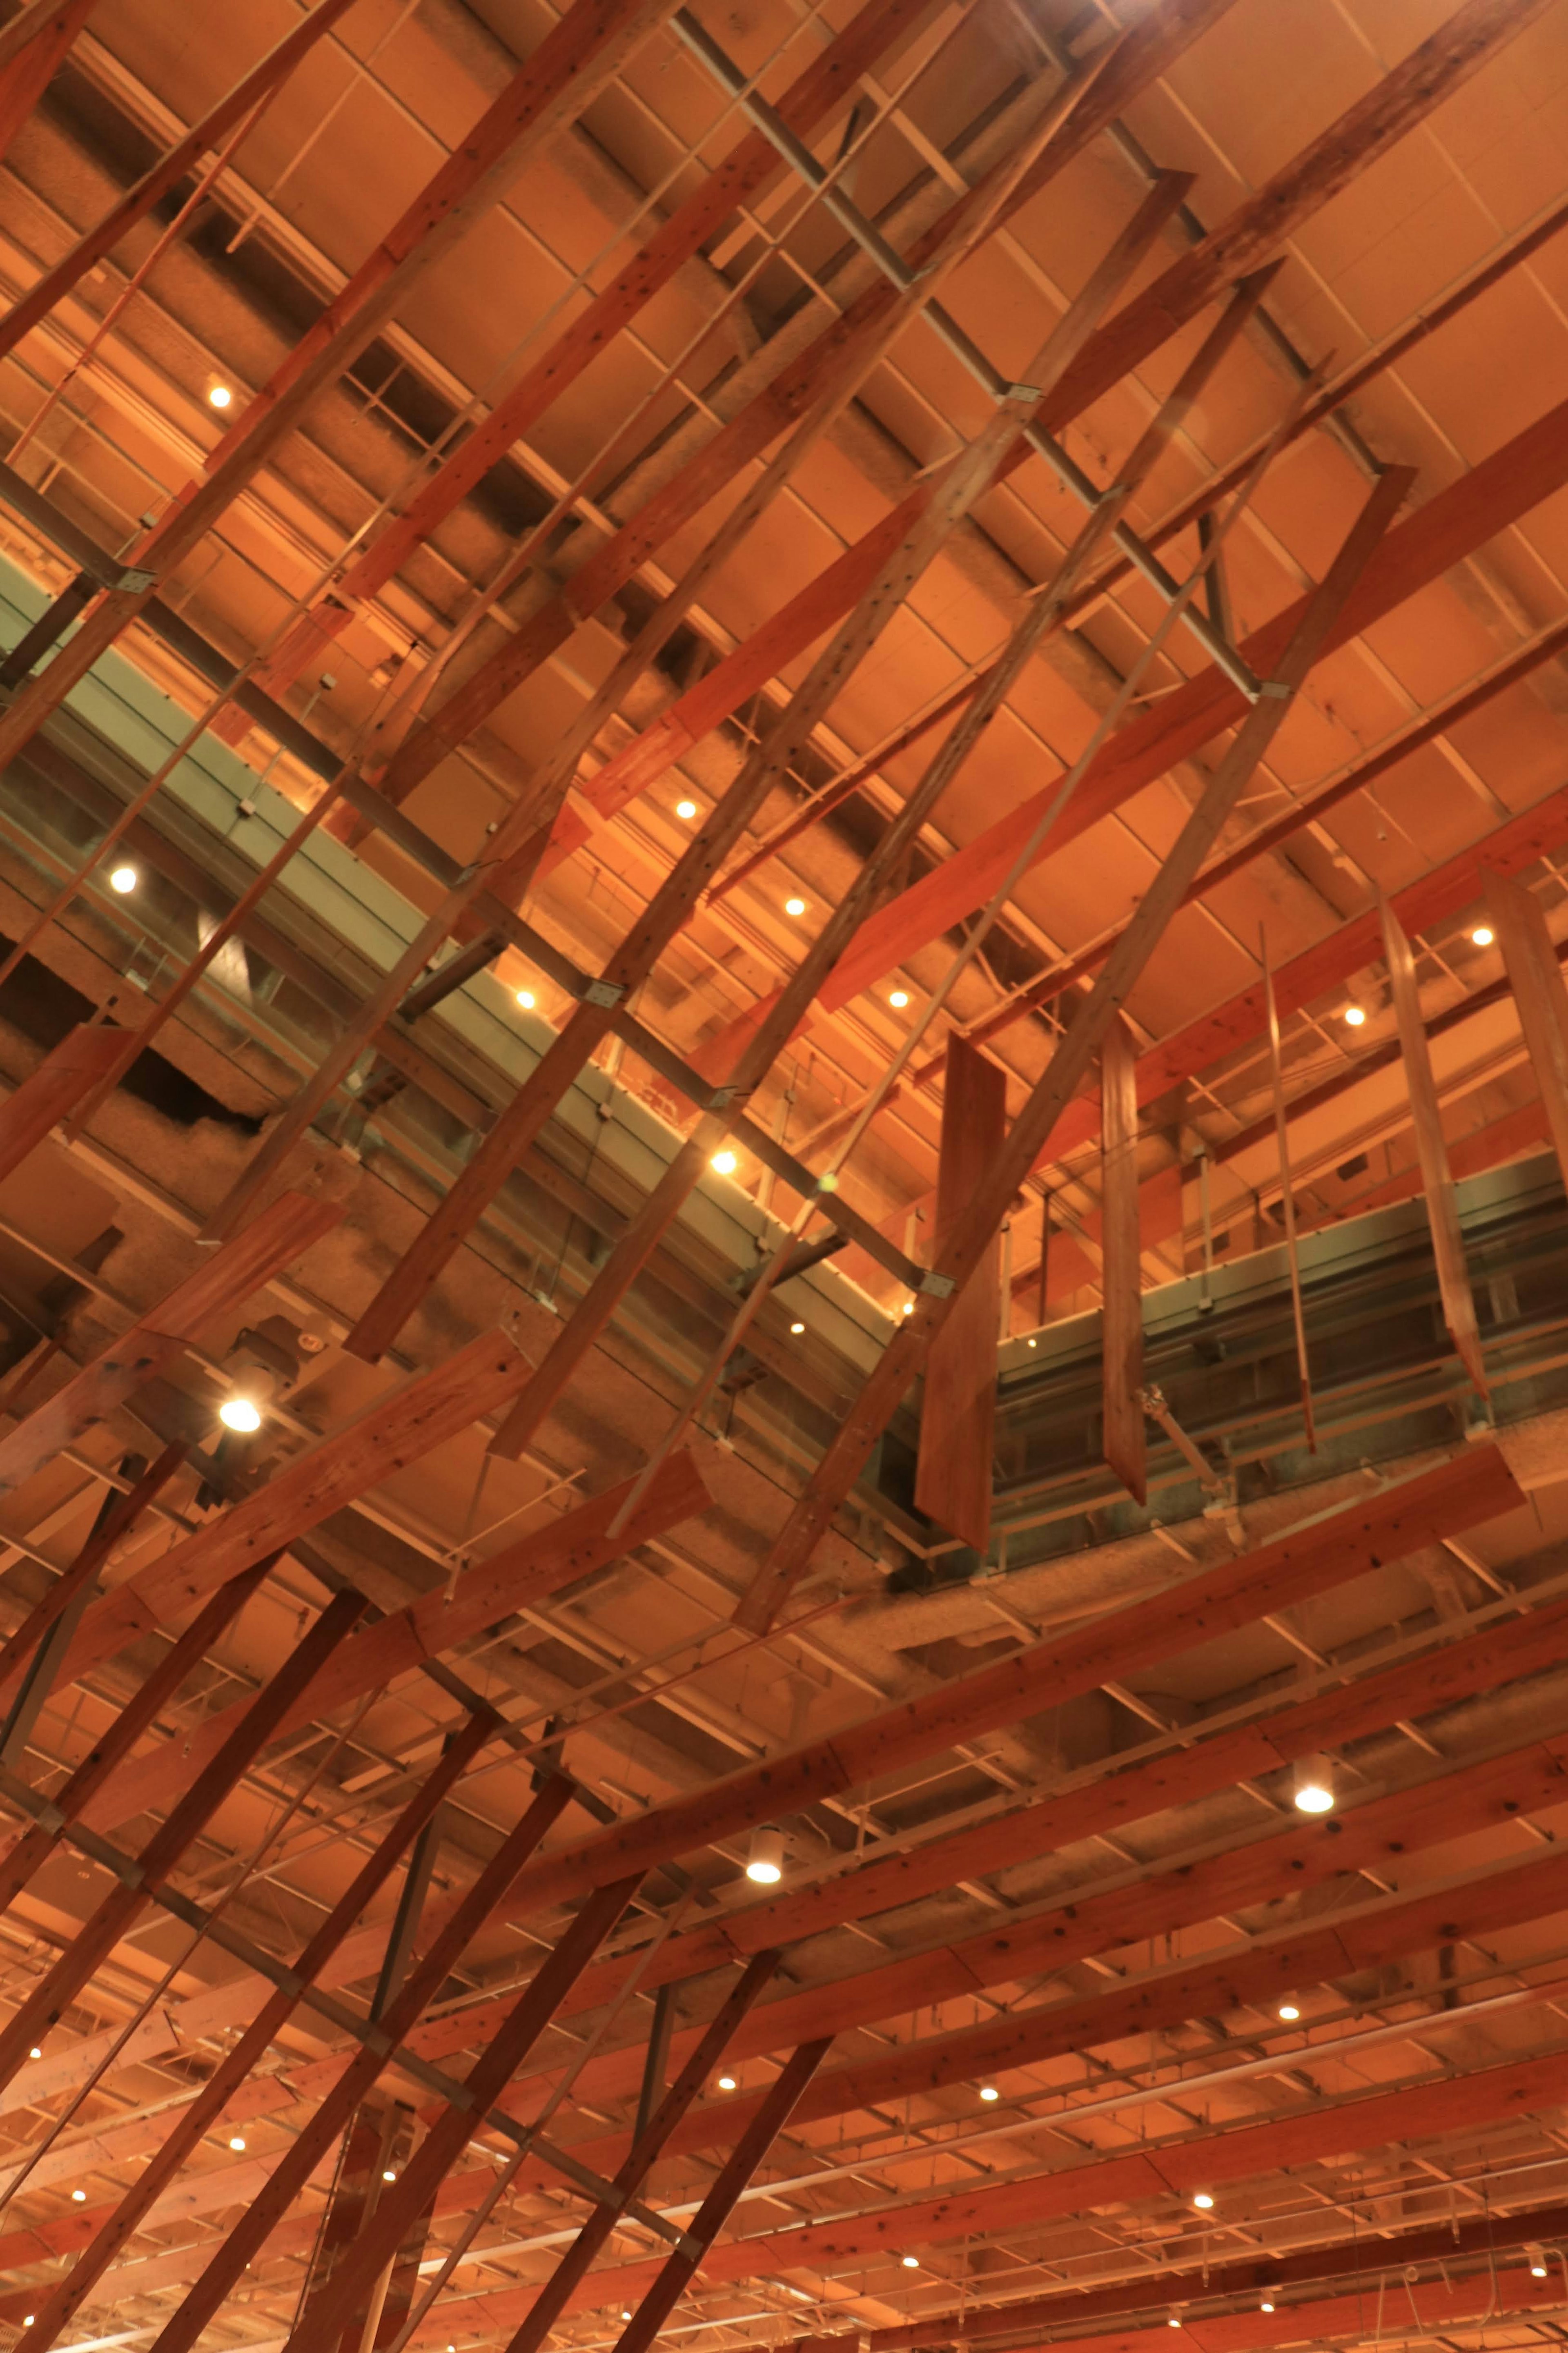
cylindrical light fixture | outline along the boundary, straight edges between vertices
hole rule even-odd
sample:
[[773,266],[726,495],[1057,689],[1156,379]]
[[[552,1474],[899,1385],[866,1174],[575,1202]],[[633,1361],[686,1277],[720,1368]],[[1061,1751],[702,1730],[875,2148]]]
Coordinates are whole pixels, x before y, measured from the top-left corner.
[[1332,1810],[1335,1801],[1332,1761],[1325,1755],[1319,1753],[1299,1759],[1294,1770],[1294,1804],[1298,1810],[1310,1814],[1323,1814]]
[[784,1846],[782,1833],[774,1828],[759,1828],[752,1834],[745,1870],[748,1879],[758,1884],[775,1885],[782,1879],[784,1855]]
[[1526,2243],[1525,2248],[1531,2276],[1542,2279],[1548,2275],[1548,2265],[1545,2252],[1541,2242],[1531,2242]]
[[1301,2015],[1299,2000],[1292,1992],[1280,1996],[1277,2005],[1277,2015],[1283,2022],[1293,2023],[1299,2021]]

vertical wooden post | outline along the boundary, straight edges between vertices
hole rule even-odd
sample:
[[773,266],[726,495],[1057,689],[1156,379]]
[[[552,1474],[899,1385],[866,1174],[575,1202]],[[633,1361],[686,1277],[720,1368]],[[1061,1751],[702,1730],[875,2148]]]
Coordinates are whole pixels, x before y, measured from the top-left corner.
[[[917,1507],[983,1554],[990,1542],[997,1338],[1001,1295],[999,1240],[994,1239],[977,1264],[931,1350],[926,1371],[916,1482]],[[1004,1070],[956,1032],[948,1040],[940,1148],[935,1244],[937,1257],[1005,1136],[1006,1083]]]
[[1317,1448],[1310,1377],[1300,1282],[1296,1219],[1282,1074],[1279,1022],[1266,937],[1260,929],[1260,958],[1266,1001],[1266,1020],[1271,1071],[1277,1145],[1281,1184],[1284,1222],[1300,1387],[1308,1448],[1314,1454]]
[[1484,1398],[1489,1393],[1447,1146],[1420,1006],[1414,960],[1408,939],[1386,899],[1379,897],[1380,915],[1387,964],[1445,1319],[1449,1335],[1475,1388]]
[[1138,1124],[1135,1049],[1125,1021],[1118,1017],[1107,1031],[1101,1056],[1102,1142],[1102,1451],[1108,1466],[1141,1505],[1147,1501],[1147,1437],[1141,1395],[1143,1385],[1143,1333],[1142,1311],[1140,1208],[1137,1159]]
[[1568,996],[1540,901],[1525,885],[1493,871],[1486,875],[1486,902],[1501,951],[1521,1029],[1564,1184],[1568,1189]]

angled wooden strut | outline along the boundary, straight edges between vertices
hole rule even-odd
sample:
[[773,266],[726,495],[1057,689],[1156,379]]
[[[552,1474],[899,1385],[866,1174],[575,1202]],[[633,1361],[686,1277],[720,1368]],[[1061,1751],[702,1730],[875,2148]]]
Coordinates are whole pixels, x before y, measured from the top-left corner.
[[118,1033],[105,1025],[83,1024],[71,1031],[0,1105],[0,1179],[12,1173],[111,1066],[120,1042]]
[[47,85],[97,5],[97,0],[55,0],[55,5],[41,11],[28,6],[5,27],[5,54],[0,65],[0,159],[7,153],[18,131],[36,110]]
[[243,414],[205,481],[188,486],[133,553],[134,569],[89,609],[76,633],[19,692],[0,721],[0,763],[10,762],[154,596],[164,576],[194,549],[321,396],[385,326],[414,286],[457,244],[531,154],[600,90],[637,45],[668,15],[675,0],[573,0],[531,56],[305,338],[286,385]]
[[1138,1129],[1133,1044],[1124,1019],[1110,1023],[1101,1051],[1102,1145],[1102,1450],[1108,1466],[1140,1505],[1147,1501],[1147,1440],[1143,1404],[1143,1337],[1137,1153]]
[[54,1965],[29,1992],[0,2032],[0,2084],[8,2083],[26,2059],[31,2046],[51,2030],[153,1897],[153,1890],[185,1854],[273,1732],[285,1709],[357,1622],[366,1605],[363,1596],[349,1592],[335,1598],[277,1675],[251,1703],[243,1724],[236,1729],[199,1784],[190,1789],[137,1857],[140,1875],[137,1885],[116,1884],[82,1925]]
[[[1308,1451],[1316,1453],[1317,1441],[1299,1253],[1295,1197],[1289,1152],[1288,1119],[1283,1080],[1280,1027],[1265,934],[1260,936],[1260,961],[1264,986],[1270,1071],[1274,1102],[1275,1135],[1281,1187],[1281,1198],[1297,1360],[1298,1377]],[[1129,1082],[1136,1101],[1136,1073],[1130,1071]]]
[[1408,1092],[1445,1322],[1457,1351],[1476,1390],[1485,1398],[1489,1390],[1436,1089],[1422,1017],[1415,965],[1408,938],[1385,899],[1380,899],[1379,908],[1404,1070]]
[[[780,1956],[766,1948],[752,1958],[699,2040],[692,2053],[634,2144],[614,2179],[616,2191],[629,2197],[638,2192],[675,2129],[700,2096],[738,2029],[775,1972]],[[555,2323],[616,2230],[616,2211],[611,2205],[600,2203],[542,2287],[528,2316],[510,2340],[504,2353],[539,2353]]]
[[513,2005],[503,2025],[464,2079],[465,2105],[450,2105],[429,2127],[413,2158],[378,2203],[374,2218],[342,2261],[313,2309],[309,2335],[301,2322],[289,2338],[284,2353],[310,2353],[344,2326],[353,2309],[391,2257],[412,2220],[432,2198],[483,2118],[552,2020],[559,2003],[622,1915],[637,1888],[638,1873],[595,1891],[561,1937]]
[[[705,890],[775,782],[798,757],[815,728],[891,621],[905,597],[986,488],[1035,387],[1028,385],[1000,405],[982,432],[928,486],[921,510],[895,546],[863,603],[836,632],[784,712],[753,751],[584,1001],[580,1002],[533,1073],[507,1107],[352,1335],[350,1347],[373,1358],[384,1350],[564,1096],[592,1051],[608,1033],[616,1009],[689,922]],[[1168,186],[1147,199],[1036,358],[1033,374],[1052,378],[1077,349],[1152,240],[1171,201]],[[685,1153],[647,1216],[662,1215],[673,1186],[690,1187]],[[585,1331],[584,1302],[563,1334],[563,1342]],[[636,1241],[617,1244],[616,1275],[644,1235],[635,1227]],[[510,850],[510,819],[497,837]]]
[[[630,1484],[625,1482],[467,1569],[448,1590],[435,1591],[367,1629],[318,1676],[298,1718],[289,1718],[280,1728],[331,1715],[369,1693],[386,1690],[437,1655],[447,1654],[705,1509],[711,1499],[689,1453],[673,1460],[625,1529],[611,1536],[608,1532]],[[87,1820],[105,1831],[146,1810],[162,1808],[216,1750],[242,1710],[238,1704],[208,1718],[180,1740],[131,1762],[87,1810]]]
[[1199,1624],[1215,1634],[1288,1604],[1291,1591],[1327,1590],[1379,1557],[1393,1558],[1515,1507],[1520,1493],[1495,1448],[1471,1445],[1441,1470],[1316,1519],[1294,1532],[1081,1630],[1043,1641],[923,1697],[757,1767],[746,1767],[698,1793],[667,1801],[638,1819],[594,1834],[531,1868],[512,1899],[520,1919],[599,1883],[607,1873],[636,1864],[647,1868],[763,1824],[815,1799],[842,1794],[879,1773],[899,1770],[1112,1678],[1120,1679],[1198,1639]]
[[[262,2001],[192,2103],[182,2111],[165,2141],[142,2167],[135,2181],[69,2271],[47,2297],[22,2339],[29,2353],[47,2353],[206,2134],[211,2130],[299,2005],[300,1993],[279,1988]],[[410,1799],[300,1952],[294,1969],[301,1986],[317,1978],[460,1778],[497,1730],[497,1720],[481,1711],[462,1725],[433,1770]]]
[[1009,1133],[1007,1144],[934,1272],[947,1292],[929,1285],[916,1311],[890,1343],[738,1610],[741,1622],[758,1630],[771,1623],[863,1467],[870,1451],[920,1366],[953,1293],[981,1253],[1086,1075],[1108,1030],[1318,658],[1353,586],[1412,484],[1411,470],[1391,470],[1380,479],[1321,584],[1312,594],[1262,691],[1241,725],[1089,997],[1080,1005],[1053,1058]]
[[359,2048],[290,2145],[260,2196],[252,2202],[211,2257],[204,2272],[156,2339],[156,2353],[188,2352],[382,2073],[390,2049],[408,2032],[530,1855],[571,1799],[571,1784],[554,1775],[463,1895],[406,1978],[380,2021],[381,2040],[375,2048]]
[[[1002,1291],[1000,1243],[995,1238],[967,1282],[928,1360],[921,1419],[915,1495],[917,1508],[984,1555],[990,1542],[998,1326]],[[1006,1124],[1006,1079],[1003,1070],[954,1033],[948,1041],[940,1150],[935,1243],[938,1252],[1003,1141]]]
[[[298,24],[121,197],[0,320],[0,356],[11,350],[110,252],[121,238],[181,182],[204,153],[222,142],[260,100],[276,89],[349,8],[354,0],[318,0],[313,11]],[[14,19],[2,39],[13,33],[21,19]]]
[[1549,1131],[1564,1184],[1568,1189],[1568,993],[1539,898],[1525,886],[1493,871],[1486,875],[1486,903],[1500,944]]
[[344,1205],[289,1189],[279,1197],[240,1236],[205,1261],[168,1296],[150,1308],[51,1398],[0,1440],[0,1493],[15,1486],[104,1417],[136,1388],[174,1363],[189,1342],[271,1280],[341,1221]]

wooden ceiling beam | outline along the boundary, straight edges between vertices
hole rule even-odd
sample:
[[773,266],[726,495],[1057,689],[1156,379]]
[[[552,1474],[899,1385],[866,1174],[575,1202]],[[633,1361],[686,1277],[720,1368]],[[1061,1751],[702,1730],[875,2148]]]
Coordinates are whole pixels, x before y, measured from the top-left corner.
[[888,1345],[737,1609],[737,1620],[755,1631],[772,1624],[914,1378],[955,1293],[1048,1143],[1169,923],[1187,887],[1211,850],[1330,638],[1414,479],[1409,469],[1389,469],[1376,483],[1320,585],[1296,611],[1286,641],[1273,652],[1259,691],[1167,856],[1150,881],[1134,919],[1073,1018],[938,1263],[925,1279],[914,1313]]
[[113,1061],[119,1047],[119,1034],[106,1024],[88,1023],[74,1028],[26,1079],[17,1085],[0,1105],[0,1181],[11,1174],[96,1084]]
[[[13,38],[6,45],[9,53],[0,64],[0,160],[7,153],[18,132],[37,110],[47,86],[97,5],[98,0],[58,0],[40,16],[36,9],[26,8],[5,30]],[[31,31],[17,42],[18,28],[35,18]]]

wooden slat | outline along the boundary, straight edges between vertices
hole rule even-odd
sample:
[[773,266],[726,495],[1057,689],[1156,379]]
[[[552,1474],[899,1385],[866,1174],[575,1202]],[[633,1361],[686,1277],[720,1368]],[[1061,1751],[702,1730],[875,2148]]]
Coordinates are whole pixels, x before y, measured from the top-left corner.
[[[1300,1277],[1295,1200],[1289,1145],[1289,1132],[1282,1069],[1280,1029],[1265,935],[1260,937],[1260,959],[1264,988],[1278,1157],[1300,1389],[1308,1451],[1316,1453],[1317,1446],[1310,1375]],[[1135,1095],[1135,1077],[1130,1072],[1130,1083]]]
[[1028,1646],[1011,1657],[834,1736],[725,1778],[695,1795],[668,1800],[635,1820],[601,1831],[534,1867],[515,1892],[520,1918],[571,1895],[634,1863],[647,1867],[765,1824],[817,1799],[843,1794],[879,1774],[900,1770],[1068,1698],[1167,1659],[1206,1630],[1205,1639],[1337,1584],[1378,1558],[1393,1559],[1517,1506],[1521,1493],[1495,1448],[1471,1445],[1443,1468],[1323,1515],[1301,1529],[1084,1629]]
[[1410,1101],[1415,1141],[1446,1324],[1458,1353],[1475,1388],[1484,1398],[1488,1386],[1436,1090],[1423,1022],[1413,956],[1407,937],[1385,900],[1380,900],[1380,913],[1405,1077]]
[[111,2263],[148,2218],[153,2206],[219,2119],[298,2007],[304,1984],[313,1983],[465,1771],[498,1729],[498,1719],[479,1711],[460,1727],[439,1761],[405,1805],[303,1947],[295,1965],[301,1990],[274,1989],[249,2017],[238,2040],[224,2055],[155,2153],[141,2166],[135,2179],[66,2275],[44,2300],[23,2340],[29,2353],[47,2353]]
[[[978,1264],[928,1362],[921,1409],[915,1502],[944,1532],[962,1537],[983,1555],[990,1541],[996,1379],[996,1340],[1001,1292],[1000,1245],[996,1242]],[[956,1035],[949,1039],[941,1136],[935,1240],[939,1250],[1005,1134],[1006,1082],[1004,1071]]]
[[[187,2353],[329,2150],[384,2067],[384,2050],[360,2048],[289,2146],[260,2194],[240,2214],[155,2342],[159,2353]],[[563,1777],[552,1776],[446,1919],[379,2022],[387,2046],[403,2040],[571,1797],[571,1786]]]
[[1138,1124],[1132,1039],[1124,1021],[1116,1020],[1108,1030],[1101,1055],[1102,1421],[1102,1451],[1107,1465],[1140,1504],[1146,1503],[1147,1437],[1142,1394],[1143,1384],[1143,1337],[1137,1149]]
[[[1118,944],[1089,996],[1082,1002],[934,1271],[950,1286],[960,1285],[1047,1145],[1181,901],[1260,763],[1413,480],[1411,470],[1390,469],[1380,478],[1322,581],[1307,601],[1283,649],[1166,858],[1147,888],[1135,920]],[[861,1471],[946,1315],[952,1294],[927,1288],[915,1313],[889,1343],[739,1607],[737,1619],[756,1631],[771,1624]]]
[[[389,1690],[432,1658],[450,1652],[707,1508],[710,1498],[689,1452],[668,1463],[623,1532],[607,1535],[632,1483],[626,1481],[468,1568],[455,1582],[368,1627],[318,1677],[300,1712],[279,1726],[280,1736],[302,1722],[326,1717],[374,1691]],[[182,1738],[127,1765],[87,1811],[90,1826],[106,1831],[144,1811],[162,1810],[216,1750],[243,1709],[240,1702],[192,1728]]]
[[1541,902],[1532,891],[1493,871],[1486,878],[1486,903],[1501,952],[1563,1184],[1568,1188],[1568,995]]
[[87,1024],[73,1029],[26,1080],[17,1086],[0,1106],[0,1180],[12,1173],[94,1084],[111,1062],[119,1044],[117,1033],[104,1026]]
[[65,255],[0,320],[0,355],[8,352],[112,250],[121,238],[177,185],[199,159],[240,123],[254,105],[281,82],[350,7],[354,0],[318,0],[314,10],[298,24],[182,138],[159,158],[94,227],[84,233]]
[[374,2215],[333,2272],[323,2291],[291,2333],[284,2353],[313,2353],[347,2325],[359,2299],[364,2298],[417,2215],[423,2211],[533,2045],[549,2026],[560,2001],[624,1913],[638,1884],[636,1874],[595,1892],[555,1943],[511,2008],[502,2026],[464,2078],[465,2105],[448,2105],[428,2126],[414,2156],[379,2199]]
[[130,1577],[89,1608],[68,1654],[65,1672],[72,1677],[156,1625],[168,1622],[239,1570],[283,1547],[399,1468],[458,1433],[507,1399],[528,1371],[527,1360],[509,1341],[484,1333],[444,1364],[408,1381],[280,1469],[257,1492],[174,1546],[149,1567]]
[[284,1193],[235,1240],[205,1261],[186,1281],[145,1313],[48,1400],[0,1440],[0,1493],[17,1484],[108,1414],[136,1388],[177,1360],[186,1345],[265,1285],[342,1219],[343,1204],[292,1190]]

